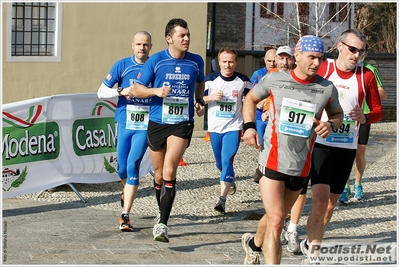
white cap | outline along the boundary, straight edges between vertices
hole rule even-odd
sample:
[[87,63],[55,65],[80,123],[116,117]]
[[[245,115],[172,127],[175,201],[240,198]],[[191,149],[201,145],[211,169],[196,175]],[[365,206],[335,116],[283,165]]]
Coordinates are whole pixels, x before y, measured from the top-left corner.
[[277,55],[284,53],[289,54],[287,55],[293,56],[292,49],[288,46],[282,46],[278,48],[276,54]]

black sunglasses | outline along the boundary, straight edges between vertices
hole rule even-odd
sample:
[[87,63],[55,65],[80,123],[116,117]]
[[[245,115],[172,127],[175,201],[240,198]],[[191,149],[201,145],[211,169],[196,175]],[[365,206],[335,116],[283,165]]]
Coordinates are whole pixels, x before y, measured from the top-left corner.
[[341,43],[342,43],[346,46],[347,46],[349,51],[354,54],[357,54],[355,53],[359,52],[359,55],[364,55],[366,51],[366,49],[359,49],[353,46],[349,46],[349,45],[341,41]]

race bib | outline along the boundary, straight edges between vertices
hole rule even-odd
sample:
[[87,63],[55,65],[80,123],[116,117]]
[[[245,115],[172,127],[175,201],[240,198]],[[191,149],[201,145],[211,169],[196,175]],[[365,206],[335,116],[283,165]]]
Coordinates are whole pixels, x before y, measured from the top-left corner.
[[316,104],[309,103],[293,99],[287,98],[283,98],[280,113],[280,119],[279,132],[290,135],[303,137],[305,138],[309,137],[313,124],[313,119],[315,115],[316,108]]
[[[349,144],[354,142],[355,138],[356,125],[356,121],[347,119],[349,120],[343,120],[342,125],[337,129],[331,132],[329,136],[326,138],[326,142],[335,143],[340,143]],[[344,118],[348,118],[347,114],[346,116],[345,114]]]
[[162,114],[162,122],[169,124],[177,124],[181,122],[188,121],[189,119],[189,113],[188,109],[189,103],[188,104],[189,99],[185,97],[167,97],[163,99]]
[[126,129],[131,130],[147,130],[148,126],[149,118],[149,106],[145,106],[127,105],[126,108]]
[[236,110],[236,103],[235,99],[229,99],[228,98],[218,101],[216,101],[216,112],[215,116],[218,118],[224,118],[229,119],[234,118]]

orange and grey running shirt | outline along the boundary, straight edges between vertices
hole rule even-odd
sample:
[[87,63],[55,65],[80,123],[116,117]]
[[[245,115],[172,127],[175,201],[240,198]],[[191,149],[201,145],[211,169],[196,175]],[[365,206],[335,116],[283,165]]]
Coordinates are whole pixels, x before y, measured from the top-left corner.
[[334,85],[330,82],[317,75],[311,80],[303,80],[295,76],[294,71],[290,71],[269,73],[263,77],[261,81],[254,87],[255,94],[261,99],[270,96],[269,122],[264,139],[264,143],[259,156],[258,163],[265,167],[278,172],[293,176],[307,177],[309,173],[311,164],[311,156],[316,136],[314,129],[316,126],[313,122],[313,118],[320,119],[324,109],[334,112],[340,108],[337,90]]

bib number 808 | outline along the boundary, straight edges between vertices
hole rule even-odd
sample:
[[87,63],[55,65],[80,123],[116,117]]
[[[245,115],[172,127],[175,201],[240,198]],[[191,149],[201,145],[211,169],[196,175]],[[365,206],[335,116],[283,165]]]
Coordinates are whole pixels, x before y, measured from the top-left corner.
[[131,116],[131,121],[136,121],[143,122],[145,118],[144,114],[136,114],[132,113]]

